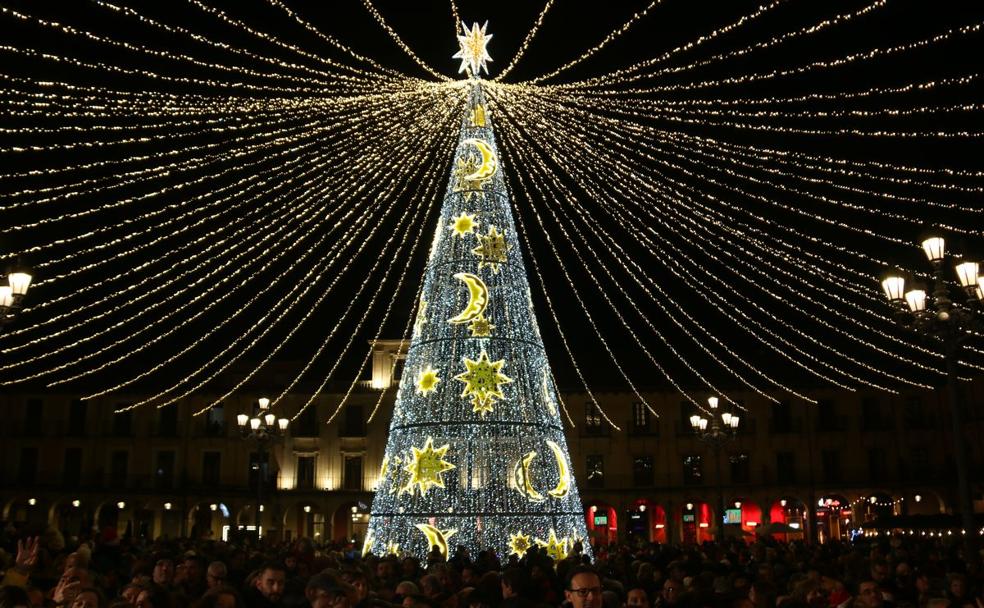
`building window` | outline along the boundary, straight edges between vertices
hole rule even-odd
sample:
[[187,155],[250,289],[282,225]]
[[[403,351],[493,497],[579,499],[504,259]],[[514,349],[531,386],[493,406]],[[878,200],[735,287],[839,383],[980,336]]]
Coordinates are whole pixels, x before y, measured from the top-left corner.
[[34,447],[25,447],[21,449],[17,475],[18,483],[22,485],[32,485],[36,482],[38,470],[39,455],[38,448]]
[[159,426],[159,435],[163,437],[176,437],[178,433],[178,411],[176,402],[165,406],[158,410],[159,414],[158,422]]
[[597,406],[592,402],[587,402],[585,405],[585,425],[589,428],[600,429],[602,424],[602,416]]
[[300,413],[290,426],[291,436],[298,437],[315,438],[319,436],[317,409],[317,405],[310,405]]
[[776,464],[777,482],[781,484],[790,484],[795,482],[795,457],[794,452],[784,451],[776,453]]
[[[112,435],[115,437],[132,437],[132,423],[133,417],[132,410],[113,414],[112,421]],[[128,406],[131,404],[117,404],[117,410]]]
[[649,425],[649,412],[646,406],[643,402],[633,402],[633,416],[632,425],[634,430],[638,432],[643,432],[648,431]]
[[166,450],[157,453],[157,460],[155,470],[155,485],[156,489],[172,489],[174,485],[176,455],[174,451]]
[[311,456],[302,456],[297,458],[296,481],[296,489],[313,489],[315,481],[315,457]]
[[38,436],[42,434],[43,402],[41,399],[34,398],[26,401],[25,421],[24,434],[30,436]]
[[344,436],[349,437],[366,437],[366,426],[364,408],[361,404],[348,404],[345,409],[345,415],[343,427],[344,429]]
[[750,458],[748,454],[744,453],[736,454],[728,456],[729,460],[730,474],[732,483],[748,483],[751,481],[750,468]]
[[816,407],[817,430],[820,432],[834,432],[839,431],[836,413],[836,404],[831,400],[819,400]]
[[698,455],[688,455],[683,457],[682,461],[683,469],[683,480],[685,485],[695,485],[703,483],[702,470],[702,457]]
[[650,456],[636,456],[633,460],[633,478],[635,486],[652,486],[654,483],[654,473],[653,458]]
[[870,448],[868,451],[868,464],[869,474],[871,479],[882,479],[886,478],[888,473],[887,466],[886,455],[884,450],[880,448]]
[[87,402],[80,399],[76,399],[70,404],[68,434],[77,437],[85,435],[85,425],[87,413]]
[[117,488],[126,486],[129,469],[129,452],[124,450],[118,450],[111,453],[110,472],[110,485]]
[[347,490],[363,490],[363,460],[361,456],[346,456],[344,463],[344,472],[343,487]]
[[64,453],[63,476],[63,485],[67,487],[77,487],[81,484],[82,464],[82,449],[77,446],[72,448],[67,448]]
[[221,452],[215,451],[207,451],[203,452],[202,469],[202,483],[209,486],[219,486],[221,478]]
[[842,474],[840,462],[840,450],[822,450],[821,455],[822,474],[825,482],[832,483],[837,483],[842,481]]
[[205,424],[205,435],[212,437],[220,437],[225,436],[226,431],[225,410],[223,404],[218,404],[209,409],[205,415],[204,426]]
[[773,404],[772,409],[772,431],[775,433],[789,433],[793,431],[793,425],[790,402],[784,401],[777,404]]
[[604,459],[602,455],[588,455],[586,458],[587,483],[589,487],[596,488],[604,487]]

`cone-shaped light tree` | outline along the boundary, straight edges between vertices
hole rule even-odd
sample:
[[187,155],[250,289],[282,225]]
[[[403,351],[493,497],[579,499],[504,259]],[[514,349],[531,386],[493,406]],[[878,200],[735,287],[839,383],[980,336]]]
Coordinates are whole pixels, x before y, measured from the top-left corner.
[[[422,294],[400,384],[363,552],[408,554],[423,558],[437,549],[446,560],[460,544],[473,554],[491,548],[500,555],[521,554],[539,543],[556,559],[567,554],[577,540],[586,539],[584,515],[572,471],[552,377],[535,317],[495,139],[480,86],[476,81],[467,103],[447,189],[429,257]],[[483,45],[474,48],[473,57],[481,58]],[[468,36],[484,34],[475,26]],[[463,36],[462,53],[471,39]]]

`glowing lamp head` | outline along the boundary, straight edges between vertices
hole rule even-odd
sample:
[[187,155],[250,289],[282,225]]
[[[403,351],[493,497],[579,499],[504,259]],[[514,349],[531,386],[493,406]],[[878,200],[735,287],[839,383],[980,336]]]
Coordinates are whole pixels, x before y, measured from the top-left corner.
[[979,275],[979,266],[978,262],[966,261],[955,266],[955,270],[962,287],[976,291]]
[[905,280],[903,276],[894,273],[885,276],[881,282],[885,295],[890,302],[897,303],[902,301],[904,297],[905,284]]
[[12,288],[8,285],[2,285],[0,288],[0,309],[5,309],[13,306],[14,302],[13,293]]
[[926,308],[926,292],[922,289],[911,289],[905,293],[905,299],[910,311],[914,313],[924,312]]
[[926,238],[922,241],[922,247],[928,260],[933,264],[937,264],[941,263],[945,256],[945,239],[941,236],[933,235]]

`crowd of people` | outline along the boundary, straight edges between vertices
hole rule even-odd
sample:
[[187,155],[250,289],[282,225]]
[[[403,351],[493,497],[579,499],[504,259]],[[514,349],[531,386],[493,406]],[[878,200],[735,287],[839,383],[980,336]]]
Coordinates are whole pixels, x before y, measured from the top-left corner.
[[537,547],[503,562],[490,550],[472,556],[461,546],[447,559],[435,552],[423,563],[412,557],[361,555],[354,545],[320,546],[305,538],[279,545],[190,539],[147,541],[113,538],[67,544],[59,532],[52,530],[34,538],[9,534],[0,539],[0,608],[556,608],[984,608],[984,580],[978,559],[967,560],[962,545],[910,537],[886,537],[812,546],[764,539],[750,545],[740,541],[683,546],[638,543],[593,547],[593,561],[576,552],[556,563]]

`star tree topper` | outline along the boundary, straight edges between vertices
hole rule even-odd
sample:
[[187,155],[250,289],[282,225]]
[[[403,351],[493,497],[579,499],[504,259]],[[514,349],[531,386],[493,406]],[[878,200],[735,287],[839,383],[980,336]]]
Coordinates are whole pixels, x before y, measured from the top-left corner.
[[461,24],[464,35],[457,35],[460,50],[451,58],[461,59],[461,64],[459,68],[459,73],[469,70],[469,75],[478,76],[483,69],[488,75],[487,63],[492,61],[487,49],[488,42],[493,36],[486,33],[487,22],[479,28],[478,22],[473,23],[472,30],[468,29],[467,25],[463,22]]

